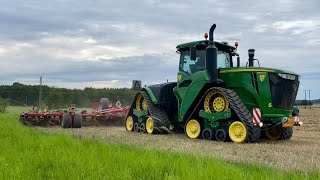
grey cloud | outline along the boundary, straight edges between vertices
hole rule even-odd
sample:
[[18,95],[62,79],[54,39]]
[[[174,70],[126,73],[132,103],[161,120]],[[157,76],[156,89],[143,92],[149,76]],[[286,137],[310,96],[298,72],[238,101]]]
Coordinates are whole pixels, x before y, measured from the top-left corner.
[[20,79],[24,79],[24,77],[29,77],[34,80],[41,76],[50,81],[56,80],[62,82],[82,82],[84,83],[94,81],[111,81],[113,80],[130,81],[134,79],[138,79],[150,84],[154,81],[160,80],[165,81],[165,78],[172,80],[174,80],[176,76],[177,67],[168,65],[162,58],[171,58],[161,54],[155,55],[148,55],[133,57],[104,60],[100,60],[92,62],[72,62],[68,61],[57,66],[56,66],[54,61],[48,61],[44,64],[39,60],[28,66],[33,66],[38,65],[38,68],[33,71],[28,71],[28,67],[26,65],[26,71],[14,72],[0,72],[0,81],[14,81]]
[[[57,0],[51,1],[5,1],[0,8],[0,67],[1,82],[9,83],[15,80],[34,81],[41,73],[53,81],[59,81],[62,85],[69,82],[87,82],[118,79],[129,82],[131,78],[142,79],[149,83],[168,78],[175,81],[178,60],[174,53],[176,45],[183,42],[202,39],[202,34],[207,31],[212,22],[217,23],[216,40],[240,41],[239,51],[244,65],[247,58],[247,49],[255,47],[257,56],[263,66],[275,67],[295,71],[301,74],[305,83],[301,83],[301,88],[315,87],[319,64],[317,57],[320,27],[312,22],[319,23],[320,15],[318,10],[320,2],[316,0],[304,1],[295,1],[291,0],[281,1],[276,0],[238,1],[194,1],[190,0],[180,1],[162,1],[156,0],[134,1],[125,0],[121,1],[98,0],[94,1]],[[103,60],[104,56],[109,54],[102,48],[98,51],[92,50],[103,46],[112,46],[112,48],[130,48],[140,53],[123,57],[125,53]],[[33,48],[15,49],[7,49],[7,54],[2,52],[1,48],[12,47],[18,43],[27,43],[33,45]],[[47,42],[48,37],[54,40],[62,37],[59,42]],[[288,23],[300,22],[300,25],[287,27]],[[83,51],[90,51],[89,55],[84,57],[80,56]],[[92,39],[93,44],[83,43],[84,39]],[[304,22],[311,22],[311,26],[305,26]],[[77,41],[70,41],[70,39],[81,39]],[[92,62],[92,58],[101,58]],[[14,70],[8,72],[8,67]]]

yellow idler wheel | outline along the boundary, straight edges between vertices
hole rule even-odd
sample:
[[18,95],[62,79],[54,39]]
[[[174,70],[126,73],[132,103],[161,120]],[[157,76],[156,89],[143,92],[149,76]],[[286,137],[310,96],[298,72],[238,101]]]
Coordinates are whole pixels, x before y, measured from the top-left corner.
[[232,141],[237,143],[241,143],[244,142],[247,136],[247,131],[245,126],[242,122],[238,121],[236,121],[232,123],[229,128],[229,136]]
[[133,130],[134,122],[132,116],[128,116],[126,120],[126,128],[128,131],[132,131]]
[[189,121],[186,126],[186,133],[189,138],[194,139],[199,137],[201,131],[201,127],[199,122],[197,120],[193,119]]
[[270,129],[265,130],[266,137],[271,140],[276,140],[280,139],[281,135],[281,125],[274,127]]
[[152,134],[154,129],[154,123],[152,118],[150,117],[149,117],[146,122],[146,131],[150,134]]
[[139,111],[146,110],[147,108],[147,104],[141,93],[140,92],[136,100],[136,110]]
[[213,89],[205,96],[204,105],[204,110],[209,113],[216,113],[223,112],[227,111],[229,107],[229,103],[226,97],[220,90],[214,89]]

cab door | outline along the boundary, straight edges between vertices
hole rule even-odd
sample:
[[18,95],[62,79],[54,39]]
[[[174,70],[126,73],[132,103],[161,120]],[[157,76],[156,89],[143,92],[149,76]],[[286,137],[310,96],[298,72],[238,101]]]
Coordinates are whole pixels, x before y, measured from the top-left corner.
[[174,92],[178,100],[179,106],[179,121],[181,122],[185,113],[192,104],[194,100],[200,92],[203,87],[209,80],[207,73],[205,70],[205,51],[198,51],[196,60],[190,60],[189,50],[185,52],[181,52],[179,68],[177,79],[177,85],[175,89],[174,87]]

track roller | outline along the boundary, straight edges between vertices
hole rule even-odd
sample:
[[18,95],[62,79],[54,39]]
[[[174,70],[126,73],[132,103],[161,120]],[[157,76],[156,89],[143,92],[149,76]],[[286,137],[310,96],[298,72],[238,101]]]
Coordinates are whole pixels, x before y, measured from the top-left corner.
[[215,138],[217,141],[221,141],[222,142],[227,141],[227,131],[223,129],[218,129],[215,134]]
[[202,138],[206,140],[212,140],[214,136],[213,131],[211,128],[205,128],[202,132]]
[[237,143],[241,143],[244,142],[247,136],[247,131],[246,127],[243,123],[239,121],[236,121],[232,123],[229,127],[229,136],[232,141]]
[[201,128],[200,124],[197,120],[193,119],[189,121],[188,121],[185,127],[185,132],[188,137],[192,139],[198,138],[201,132]]
[[152,118],[150,117],[149,117],[146,122],[146,129],[147,133],[152,134],[154,130],[154,123]]
[[140,130],[140,128],[139,123],[134,123],[134,128],[133,126],[134,132],[139,132]]
[[140,131],[141,133],[145,133],[146,131],[146,125],[143,123],[141,123],[140,126]]
[[133,131],[134,127],[134,122],[132,116],[128,116],[126,119],[126,130],[129,131]]

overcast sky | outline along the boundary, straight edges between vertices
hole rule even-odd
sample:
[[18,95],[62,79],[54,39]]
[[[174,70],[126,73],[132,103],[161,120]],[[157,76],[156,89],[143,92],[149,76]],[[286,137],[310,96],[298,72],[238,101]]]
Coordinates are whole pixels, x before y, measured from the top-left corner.
[[204,1],[185,0],[181,1],[167,0],[93,0],[89,1],[71,0],[53,0],[49,1],[15,0],[7,1],[1,0],[0,13],[0,84],[10,84],[14,82],[19,82],[27,84],[38,84],[41,74],[45,85],[70,88],[99,87],[130,87],[132,79],[142,80],[144,84],[150,84],[176,80],[178,65],[178,55],[175,48],[177,44],[185,42],[203,39],[203,33],[207,32],[212,23],[217,23],[216,39],[230,42],[239,41],[239,51],[244,66],[247,56],[247,49],[256,48],[256,58],[259,58],[262,66],[285,69],[302,74],[298,99],[304,98],[304,89],[311,89],[312,98],[320,98],[320,62],[319,58],[320,36],[320,1],[316,0],[300,1],[285,0],[227,1],[216,0]]

